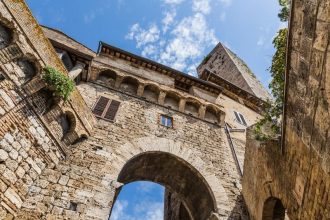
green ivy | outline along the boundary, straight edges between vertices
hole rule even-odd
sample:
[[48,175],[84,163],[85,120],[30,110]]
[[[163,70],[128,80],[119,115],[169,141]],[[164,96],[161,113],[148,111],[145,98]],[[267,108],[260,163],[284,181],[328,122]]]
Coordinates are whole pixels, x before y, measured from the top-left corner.
[[[273,55],[271,67],[269,68],[272,78],[269,87],[275,100],[269,102],[266,108],[262,119],[258,121],[255,127],[255,131],[257,139],[262,140],[269,139],[275,137],[279,135],[281,131],[281,117],[283,113],[284,93],[285,76],[286,66],[287,46],[288,28],[280,29],[272,42],[276,51],[274,55]],[[279,3],[282,8],[279,14],[279,18],[283,21],[287,21],[289,14],[289,4],[288,0],[279,0]],[[262,127],[267,125],[271,128],[270,134],[264,134],[262,131]]]
[[55,95],[64,99],[64,101],[67,101],[74,89],[75,84],[74,83],[70,78],[54,68],[49,66],[48,66],[43,69],[43,75],[42,77],[45,81],[48,87],[49,86],[52,91],[53,89]]

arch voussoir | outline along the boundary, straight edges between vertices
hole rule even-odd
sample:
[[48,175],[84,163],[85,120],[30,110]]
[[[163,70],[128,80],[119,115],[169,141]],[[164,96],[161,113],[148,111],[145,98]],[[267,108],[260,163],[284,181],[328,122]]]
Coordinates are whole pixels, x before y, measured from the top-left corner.
[[220,181],[214,174],[210,173],[210,170],[213,170],[212,164],[207,164],[194,150],[187,147],[180,141],[175,141],[164,138],[155,137],[154,135],[149,137],[145,137],[134,139],[129,142],[122,145],[116,149],[116,154],[118,154],[115,165],[116,167],[116,177],[117,177],[126,164],[131,160],[136,157],[145,153],[160,152],[168,153],[175,156],[179,159],[186,162],[196,170],[204,179],[206,183],[209,187],[213,195],[215,204],[217,211],[224,212],[223,208],[229,202],[228,197],[225,190]]

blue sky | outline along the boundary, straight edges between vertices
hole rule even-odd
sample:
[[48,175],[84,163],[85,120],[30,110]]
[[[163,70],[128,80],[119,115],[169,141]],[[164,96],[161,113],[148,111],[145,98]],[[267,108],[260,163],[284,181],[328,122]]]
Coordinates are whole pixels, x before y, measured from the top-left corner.
[[164,202],[164,188],[156,183],[142,181],[132,183],[128,184],[123,187],[115,204],[110,220],[163,220]]
[[[196,75],[195,68],[212,49],[218,41],[222,42],[244,60],[262,83],[267,87],[271,77],[267,69],[271,63],[271,58],[274,51],[271,42],[277,30],[284,26],[277,17],[279,9],[277,0],[143,0],[27,0],[28,4],[39,23],[61,30],[70,36],[96,51],[100,40],[134,53],[144,56],[192,75]],[[115,216],[110,220],[137,220],[142,219],[151,220],[162,219],[156,214],[162,211],[163,188],[156,184],[139,182],[125,186],[120,194],[114,210]],[[140,190],[144,187],[149,190]]]

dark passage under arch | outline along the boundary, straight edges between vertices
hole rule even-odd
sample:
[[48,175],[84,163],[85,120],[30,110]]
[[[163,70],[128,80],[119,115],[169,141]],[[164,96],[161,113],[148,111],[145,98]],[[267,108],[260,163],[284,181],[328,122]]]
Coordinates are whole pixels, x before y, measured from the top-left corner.
[[278,199],[273,197],[270,197],[265,201],[263,209],[262,220],[283,220],[288,219],[286,216],[285,208],[282,203],[281,200]]
[[126,184],[136,181],[149,181],[161,184],[172,192],[176,193],[187,209],[188,213],[184,213],[185,215],[189,214],[193,219],[208,219],[211,213],[216,211],[216,205],[213,193],[203,177],[198,171],[185,161],[169,153],[161,152],[146,152],[138,155],[129,160],[122,169],[118,177],[118,182]]

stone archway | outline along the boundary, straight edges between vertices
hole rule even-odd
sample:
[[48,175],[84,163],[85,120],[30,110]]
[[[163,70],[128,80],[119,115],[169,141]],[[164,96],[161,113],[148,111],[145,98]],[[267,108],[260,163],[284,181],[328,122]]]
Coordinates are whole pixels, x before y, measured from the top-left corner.
[[269,197],[264,203],[262,215],[262,220],[287,220],[289,219],[287,215],[286,216],[286,212],[285,208],[280,199],[273,197]]
[[171,140],[165,138],[151,137],[145,137],[132,140],[114,151],[118,154],[112,163],[117,171],[104,178],[111,179],[115,179],[122,184],[126,184],[134,181],[143,180],[152,181],[163,185],[170,190],[179,194],[187,207],[191,215],[195,219],[216,219],[217,213],[223,213],[226,211],[221,208],[228,205],[228,198],[224,189],[220,181],[212,172],[213,167],[202,160],[193,150],[186,147],[180,142]]

